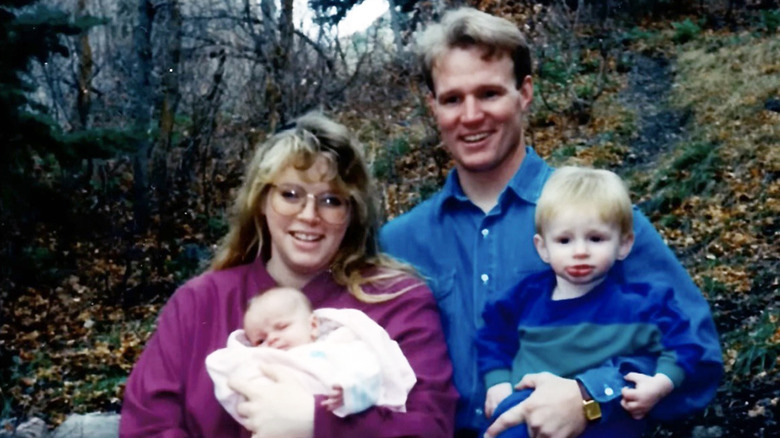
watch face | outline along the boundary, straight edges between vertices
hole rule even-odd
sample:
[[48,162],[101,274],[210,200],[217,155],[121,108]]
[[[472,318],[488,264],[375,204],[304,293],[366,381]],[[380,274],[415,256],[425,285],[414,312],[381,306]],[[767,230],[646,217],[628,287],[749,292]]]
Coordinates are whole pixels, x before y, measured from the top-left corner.
[[601,418],[601,413],[600,406],[595,400],[584,401],[583,406],[585,417],[590,421],[596,420]]

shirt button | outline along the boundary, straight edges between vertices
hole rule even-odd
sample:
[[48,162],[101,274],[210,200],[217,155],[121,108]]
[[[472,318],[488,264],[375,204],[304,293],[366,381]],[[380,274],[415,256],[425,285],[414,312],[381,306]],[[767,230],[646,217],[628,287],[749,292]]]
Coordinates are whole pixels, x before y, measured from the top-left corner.
[[608,396],[612,396],[614,392],[612,388],[608,387],[606,387],[604,391],[605,395]]
[[483,417],[484,414],[482,409],[478,408],[475,411],[476,415],[479,417]]
[[483,283],[483,284],[487,284],[488,280],[489,280],[489,276],[486,274],[482,274],[481,277],[480,277]]
[[489,232],[489,230],[487,229],[483,229],[482,228],[481,233],[483,237],[484,238],[488,236]]

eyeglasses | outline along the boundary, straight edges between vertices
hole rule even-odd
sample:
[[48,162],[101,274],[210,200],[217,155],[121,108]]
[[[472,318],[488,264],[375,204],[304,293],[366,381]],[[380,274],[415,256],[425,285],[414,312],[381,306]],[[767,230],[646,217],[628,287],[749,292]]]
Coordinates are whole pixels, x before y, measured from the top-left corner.
[[339,225],[344,223],[348,219],[350,208],[349,198],[335,193],[328,192],[322,193],[316,195],[307,193],[305,189],[297,185],[289,184],[282,184],[278,185],[272,184],[270,198],[272,207],[275,212],[284,216],[291,216],[296,215],[303,211],[307,203],[308,198],[312,198],[315,202],[316,210],[318,214],[324,221],[334,225]]

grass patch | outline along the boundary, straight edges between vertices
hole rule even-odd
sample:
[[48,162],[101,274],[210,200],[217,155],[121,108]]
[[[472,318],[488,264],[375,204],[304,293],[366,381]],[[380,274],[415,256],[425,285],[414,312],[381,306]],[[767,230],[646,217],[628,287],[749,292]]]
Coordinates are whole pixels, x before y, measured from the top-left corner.
[[771,373],[777,369],[780,352],[780,329],[778,329],[778,320],[780,320],[780,313],[776,310],[771,310],[762,313],[759,318],[750,318],[743,328],[727,333],[724,337],[724,343],[726,347],[726,367],[732,381],[738,381],[747,377]]
[[695,196],[706,196],[711,194],[718,181],[722,162],[718,154],[718,147],[714,144],[703,142],[692,142],[681,147],[682,154],[672,161],[669,167],[660,171],[655,180],[650,186],[649,191],[655,195],[641,205],[647,215],[667,214],[672,212],[686,200]]
[[741,134],[745,129],[741,127],[747,119],[755,118],[763,109],[764,102],[771,97],[777,97],[780,92],[780,39],[775,38],[755,37],[745,33],[731,38],[708,33],[706,38],[679,54],[677,66],[678,77],[673,98],[673,104],[679,108],[695,108],[696,126],[721,140],[729,140],[731,136]]

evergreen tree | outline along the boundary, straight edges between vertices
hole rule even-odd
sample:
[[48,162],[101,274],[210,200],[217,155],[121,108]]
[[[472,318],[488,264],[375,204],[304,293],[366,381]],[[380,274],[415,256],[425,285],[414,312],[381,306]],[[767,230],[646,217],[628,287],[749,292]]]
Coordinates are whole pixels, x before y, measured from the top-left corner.
[[105,142],[112,136],[105,132],[96,132],[94,136],[65,134],[47,115],[47,109],[29,97],[36,89],[36,85],[30,79],[29,72],[34,61],[44,62],[54,55],[69,56],[69,52],[63,41],[64,37],[80,34],[101,21],[91,18],[85,18],[74,22],[65,12],[38,5],[36,0],[0,0],[0,95],[0,119],[5,127],[0,133],[0,184],[2,191],[0,202],[3,211],[13,210],[15,205],[26,204],[24,191],[38,185],[36,172],[40,172],[46,164],[69,165],[83,158],[109,156],[116,146],[113,141]]
[[70,55],[64,39],[78,35],[102,21],[91,17],[75,20],[63,11],[39,5],[37,0],[0,0],[0,122],[4,126],[0,131],[0,267],[0,280],[4,282],[15,277],[35,275],[38,266],[29,257],[34,227],[41,223],[56,223],[69,215],[76,197],[61,188],[62,180],[72,180],[74,170],[81,166],[83,159],[112,156],[128,137],[117,132],[103,130],[65,133],[48,114],[47,108],[31,97],[38,87],[30,74],[35,62],[45,62],[55,55],[66,57]]
[[4,121],[5,128],[0,133],[0,161],[3,167],[0,177],[2,182],[2,208],[6,212],[19,202],[20,195],[17,191],[29,186],[34,173],[33,158],[62,153],[64,148],[57,136],[57,128],[46,116],[46,110],[31,100],[27,95],[35,89],[27,74],[33,60],[45,61],[54,53],[68,56],[68,50],[61,40],[62,35],[74,35],[83,30],[69,21],[65,13],[33,6],[33,0],[0,0],[0,47],[4,47],[0,54],[0,119]]

